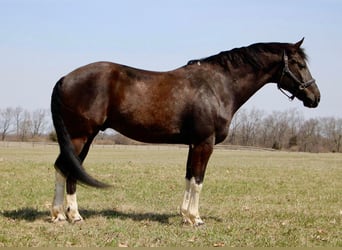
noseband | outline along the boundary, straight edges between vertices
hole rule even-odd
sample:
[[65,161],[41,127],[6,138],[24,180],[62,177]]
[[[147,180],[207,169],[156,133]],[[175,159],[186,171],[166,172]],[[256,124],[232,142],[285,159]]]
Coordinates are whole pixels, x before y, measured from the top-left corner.
[[[292,101],[296,96],[298,92],[303,90],[305,89],[314,83],[315,83],[315,79],[312,79],[306,82],[303,82],[298,79],[290,69],[288,65],[288,57],[285,51],[284,52],[284,57],[283,55],[284,63],[284,67],[279,81],[277,85],[279,90]],[[298,90],[295,91],[292,95],[293,96],[288,95],[282,88],[281,86],[281,82],[283,78],[286,74],[287,75],[298,84]]]

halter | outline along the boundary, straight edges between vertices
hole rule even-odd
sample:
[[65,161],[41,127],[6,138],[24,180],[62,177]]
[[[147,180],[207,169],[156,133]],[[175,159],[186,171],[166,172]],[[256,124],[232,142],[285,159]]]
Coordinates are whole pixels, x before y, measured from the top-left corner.
[[[284,52],[284,57],[283,55],[284,61],[284,67],[279,81],[277,85],[279,90],[292,101],[295,98],[298,91],[301,91],[305,89],[314,83],[315,83],[315,79],[312,78],[312,79],[306,82],[303,82],[298,79],[293,73],[290,69],[288,65],[288,57],[285,51]],[[291,96],[284,91],[281,86],[281,82],[283,78],[286,74],[287,75],[293,79],[298,85],[298,90]]]

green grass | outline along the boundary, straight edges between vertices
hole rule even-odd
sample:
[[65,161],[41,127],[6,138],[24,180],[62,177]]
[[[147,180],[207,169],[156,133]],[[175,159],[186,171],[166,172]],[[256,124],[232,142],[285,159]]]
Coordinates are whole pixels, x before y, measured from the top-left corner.
[[0,246],[131,246],[237,246],[241,247],[252,246],[262,247],[271,246],[342,246],[342,154],[317,154],[257,151],[233,151],[216,149],[209,163],[200,202],[200,212],[207,225],[197,228],[182,224],[178,211],[183,194],[186,156],[188,151],[184,148],[172,147],[108,147],[96,146],[91,149],[85,164],[89,173],[106,182],[112,184],[113,188],[102,190],[78,186],[78,199],[80,211],[85,220],[81,223],[75,224],[64,223],[54,224],[49,221],[49,208],[52,200],[54,188],[54,172],[53,163],[58,152],[58,147],[49,145],[41,146],[20,144],[8,147],[3,144],[0,148]]

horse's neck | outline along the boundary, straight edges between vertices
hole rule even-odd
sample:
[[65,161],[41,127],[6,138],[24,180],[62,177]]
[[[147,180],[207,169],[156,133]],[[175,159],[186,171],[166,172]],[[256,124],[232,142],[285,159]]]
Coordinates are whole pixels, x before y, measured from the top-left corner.
[[[267,83],[274,82],[274,80],[276,73],[279,69],[276,63],[274,63],[275,59],[265,64],[265,66],[261,70],[257,70],[253,69],[250,65],[243,66],[243,65],[238,68],[234,69],[231,73],[232,79],[229,81],[232,82],[232,86],[231,90],[233,91],[235,97],[234,98],[235,102],[234,105],[236,110],[242,106],[245,102]],[[261,55],[260,60],[266,60]],[[276,60],[279,61],[278,57]]]

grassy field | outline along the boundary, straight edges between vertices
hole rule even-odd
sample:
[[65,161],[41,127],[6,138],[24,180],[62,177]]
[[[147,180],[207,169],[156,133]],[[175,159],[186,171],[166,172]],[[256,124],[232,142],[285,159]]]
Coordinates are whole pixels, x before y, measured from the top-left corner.
[[255,151],[237,151],[216,149],[209,163],[203,188],[200,204],[200,211],[206,226],[195,228],[182,224],[178,211],[183,194],[186,154],[186,148],[172,147],[108,147],[96,146],[92,148],[85,164],[90,173],[100,179],[113,185],[112,189],[102,190],[79,186],[78,197],[80,211],[85,220],[81,223],[72,224],[68,223],[54,224],[49,221],[49,208],[53,197],[54,181],[54,172],[53,163],[59,150],[56,146],[50,145],[16,144],[12,145],[0,144],[0,246],[145,246],[256,246],[260,247],[273,246],[342,246],[342,154],[319,154]]

